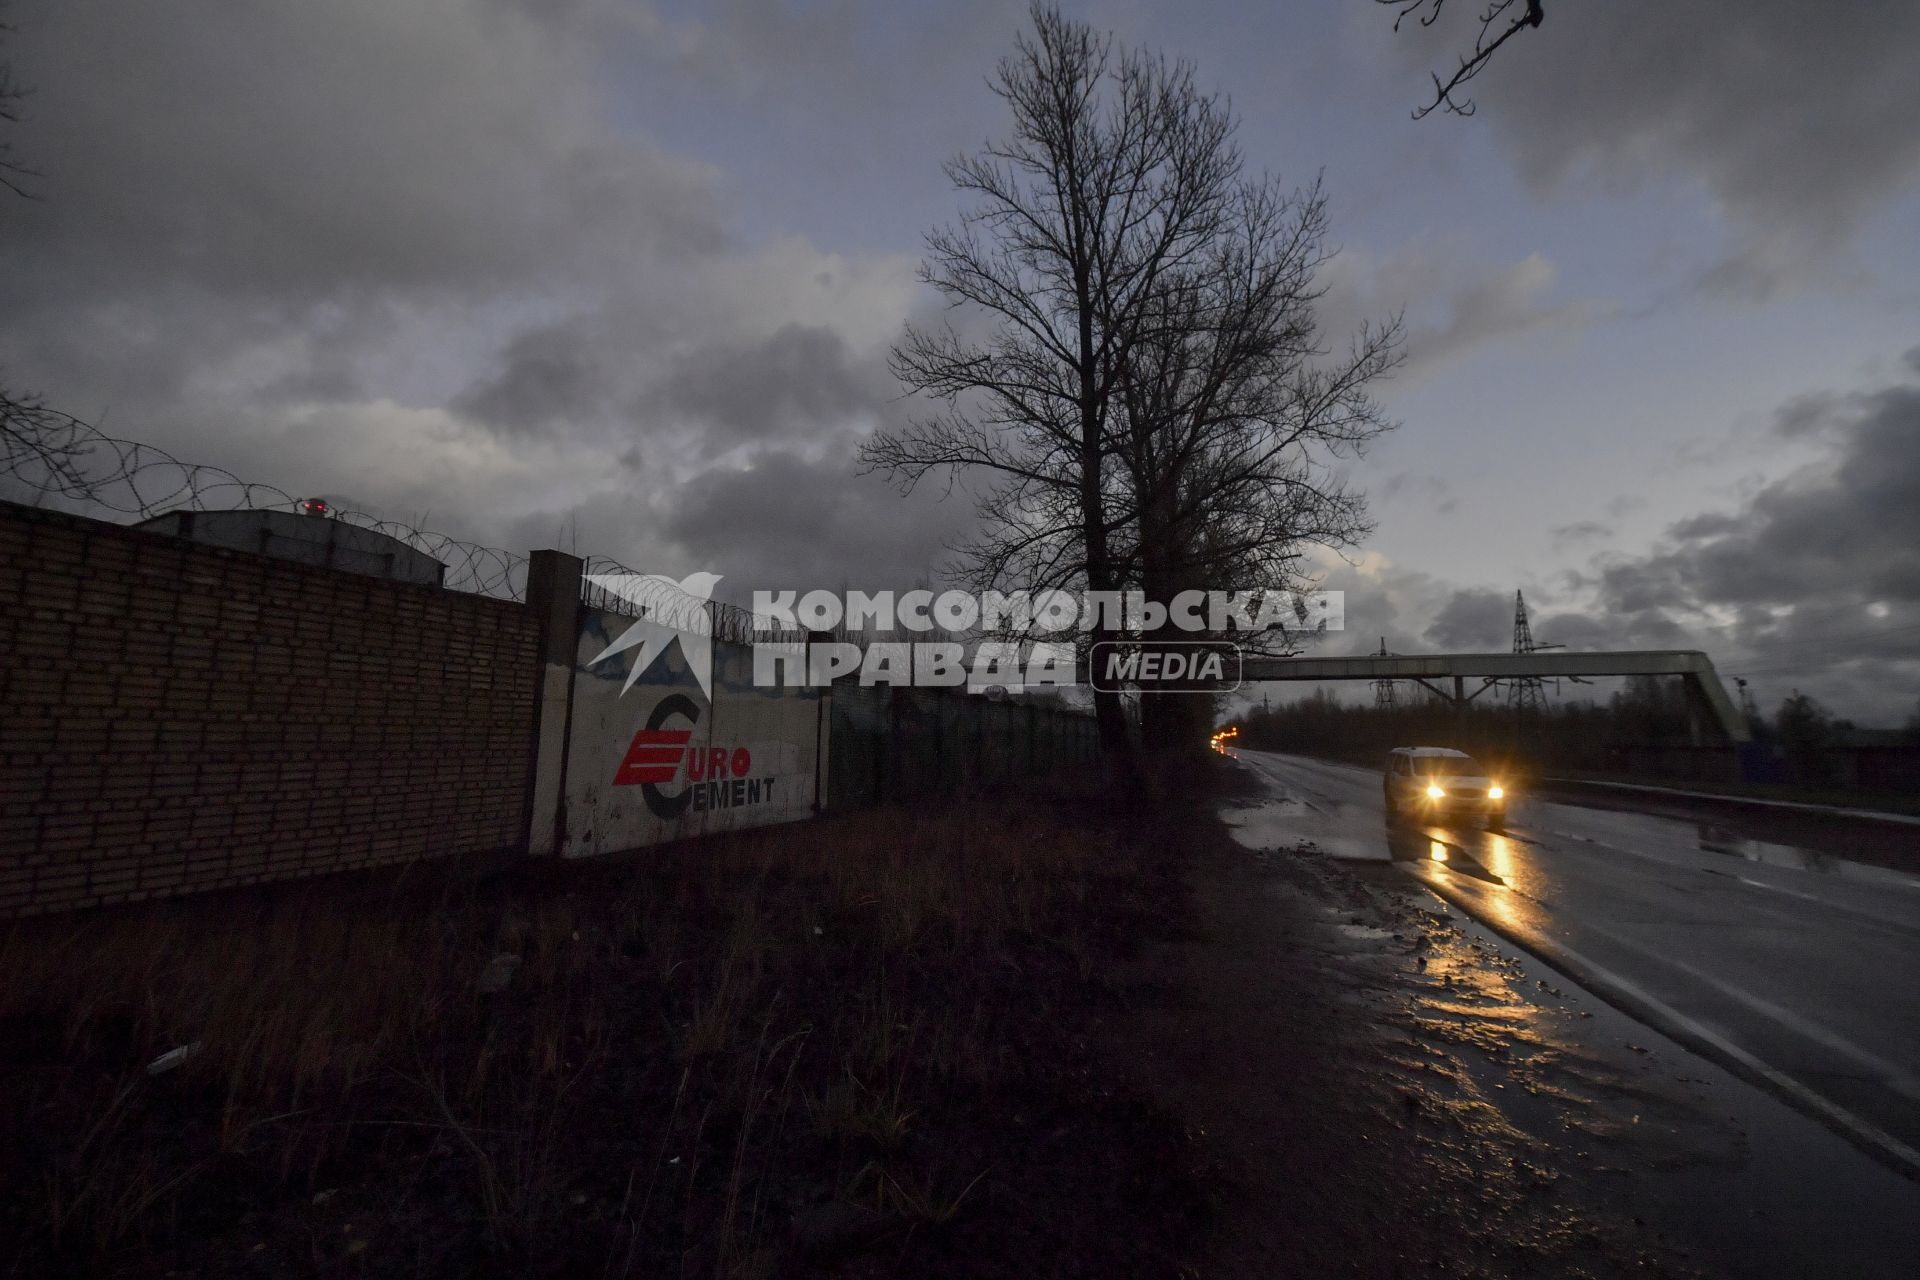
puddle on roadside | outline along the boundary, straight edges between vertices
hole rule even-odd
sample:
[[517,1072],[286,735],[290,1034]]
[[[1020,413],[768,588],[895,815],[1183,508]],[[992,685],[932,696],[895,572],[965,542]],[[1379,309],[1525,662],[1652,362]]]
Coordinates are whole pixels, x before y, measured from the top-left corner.
[[1452,871],[1497,885],[1505,885],[1506,881],[1485,866],[1463,846],[1455,842],[1439,838],[1427,831],[1390,829],[1388,835],[1389,856],[1395,863],[1426,863],[1437,869]]
[[1339,932],[1349,938],[1360,940],[1383,940],[1394,937],[1392,931],[1380,927],[1361,924],[1342,924],[1336,926]]
[[1312,838],[1312,842],[1322,853],[1332,857],[1347,860],[1380,862],[1386,860],[1377,842],[1355,837],[1322,834]]
[[[1454,1056],[1513,1127],[1561,1154],[1560,1160],[1536,1158],[1546,1178],[1565,1179],[1641,1218],[1706,1274],[1910,1276],[1915,1236],[1914,1185],[1863,1155],[1818,1123],[1698,1058],[1456,913],[1449,914],[1458,936],[1448,968],[1450,987],[1423,999],[1419,1029],[1430,1039],[1483,1050]],[[1493,970],[1477,953],[1482,945],[1512,966]]]
[[1347,830],[1348,820],[1339,810],[1330,812],[1290,796],[1276,796],[1248,805],[1222,807],[1217,813],[1238,845],[1260,852],[1309,845],[1315,851],[1334,858],[1365,861],[1385,861],[1388,856],[1377,839]]
[[1760,864],[1835,876],[1863,883],[1920,890],[1920,878],[1887,868],[1853,861],[1824,851],[1755,839],[1725,827],[1709,823],[1695,823],[1700,850]]

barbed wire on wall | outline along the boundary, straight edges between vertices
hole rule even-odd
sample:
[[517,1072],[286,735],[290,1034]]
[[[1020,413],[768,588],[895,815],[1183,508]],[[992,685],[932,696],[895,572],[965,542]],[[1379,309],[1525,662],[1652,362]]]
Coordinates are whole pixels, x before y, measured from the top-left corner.
[[[589,607],[632,617],[646,617],[680,630],[742,644],[778,642],[801,644],[808,638],[805,630],[774,625],[770,620],[757,618],[750,610],[720,601],[706,600],[683,589],[668,576],[640,574],[610,557],[588,556],[585,561],[581,598]],[[593,579],[612,576],[624,579],[614,591]]]
[[[301,512],[304,500],[271,485],[246,481],[221,467],[187,463],[154,446],[109,435],[71,415],[32,402],[0,397],[0,496],[38,506],[52,501],[79,514],[107,513],[140,521],[178,511],[205,512],[239,510]],[[393,538],[445,566],[443,585],[447,588],[501,599],[524,600],[527,557],[357,511],[330,507],[328,517]]]
[[[272,485],[247,481],[221,467],[184,462],[156,446],[112,436],[72,415],[0,394],[0,497],[42,506],[52,501],[79,514],[104,514],[140,522],[180,511],[203,512],[242,510],[305,512],[309,501]],[[581,599],[590,607],[635,617],[648,616],[679,629],[741,643],[806,640],[805,631],[760,624],[749,611],[723,602],[701,600],[667,579],[641,575],[610,557],[589,556]],[[443,587],[517,602],[524,600],[528,557],[354,510],[328,507],[328,517],[396,539],[445,566]],[[590,581],[595,574],[627,577],[618,594]]]

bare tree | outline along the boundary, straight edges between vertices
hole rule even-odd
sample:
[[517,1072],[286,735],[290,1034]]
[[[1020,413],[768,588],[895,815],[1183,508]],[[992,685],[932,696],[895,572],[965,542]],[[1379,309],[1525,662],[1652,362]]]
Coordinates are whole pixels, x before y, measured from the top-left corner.
[[[1313,318],[1327,222],[1320,187],[1289,194],[1268,178],[1247,179],[1226,106],[1194,89],[1192,67],[1128,50],[1040,6],[1032,39],[1023,37],[992,83],[1014,112],[1012,138],[949,164],[946,172],[972,202],[959,227],[933,233],[922,277],[972,319],[986,319],[983,337],[910,327],[892,355],[897,376],[941,407],[935,414],[870,440],[862,460],[912,486],[933,472],[984,476],[982,535],[961,549],[977,585],[1140,592],[1162,606],[1184,590],[1282,588],[1303,583],[1298,564],[1307,544],[1348,545],[1368,530],[1363,505],[1328,466],[1333,456],[1357,450],[1387,425],[1366,389],[1398,361],[1399,323],[1366,329],[1340,357],[1329,358]],[[1095,693],[1104,738],[1111,747],[1125,740],[1117,694]],[[1108,616],[1086,641],[1120,638],[1122,625]],[[1148,735],[1156,743],[1185,740],[1173,729]],[[1183,696],[1183,709],[1204,708],[1206,700]]]
[[[1437,108],[1462,116],[1474,114],[1475,106],[1471,99],[1457,102],[1453,94],[1480,73],[1499,49],[1522,30],[1538,28],[1544,19],[1542,0],[1486,0],[1486,6],[1478,15],[1480,25],[1472,53],[1460,56],[1458,67],[1446,81],[1433,73],[1434,100],[1412,112],[1415,119],[1423,118]],[[1396,33],[1407,16],[1418,14],[1421,26],[1432,26],[1440,19],[1448,0],[1374,0],[1398,10],[1394,25]]]
[[[1338,459],[1357,453],[1391,425],[1370,395],[1370,386],[1399,363],[1401,330],[1398,319],[1363,328],[1336,357],[1323,343],[1314,311],[1325,290],[1316,280],[1328,257],[1326,200],[1319,185],[1288,194],[1266,178],[1240,185],[1226,221],[1205,256],[1164,280],[1155,319],[1122,371],[1116,452],[1128,481],[1125,514],[1136,535],[1138,580],[1147,599],[1167,603],[1186,590],[1298,590],[1314,585],[1301,567],[1309,546],[1348,547],[1370,531],[1363,499],[1347,487],[1334,467]],[[1187,695],[1143,696],[1146,737],[1150,745],[1198,744],[1206,707]],[[1257,653],[1297,652],[1297,636],[1284,630],[1232,637]]]
[[[1106,592],[1121,588],[1123,568],[1114,555],[1121,476],[1112,468],[1111,408],[1116,385],[1143,333],[1154,323],[1161,281],[1205,254],[1224,225],[1241,162],[1224,106],[1195,89],[1191,67],[1126,48],[1045,6],[1035,5],[1033,35],[1021,37],[990,83],[1014,116],[1010,137],[948,163],[945,173],[971,203],[958,224],[931,233],[921,278],[989,328],[984,337],[965,336],[951,326],[908,330],[893,351],[892,368],[906,386],[943,406],[932,416],[875,436],[863,449],[863,465],[890,473],[909,489],[931,473],[979,473],[989,486],[980,500],[985,533],[965,549],[978,585],[1056,586]],[[1103,740],[1111,750],[1124,747],[1125,725],[1117,696],[1102,692],[1094,698]]]

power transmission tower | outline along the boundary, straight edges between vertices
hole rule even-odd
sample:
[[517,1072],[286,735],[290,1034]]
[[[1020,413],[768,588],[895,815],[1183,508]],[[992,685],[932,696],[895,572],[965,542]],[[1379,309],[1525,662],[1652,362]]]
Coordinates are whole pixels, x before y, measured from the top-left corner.
[[[1537,714],[1543,709],[1545,700],[1543,682],[1539,677],[1516,677],[1508,682],[1508,707],[1519,716]],[[1559,645],[1540,645],[1534,641],[1522,593],[1516,590],[1513,648],[1514,654],[1528,654],[1544,649],[1564,647]]]
[[[1374,682],[1375,701],[1374,706],[1376,710],[1392,710],[1395,706],[1395,681],[1391,679],[1381,679]],[[1392,656],[1386,649],[1383,635],[1377,656]]]

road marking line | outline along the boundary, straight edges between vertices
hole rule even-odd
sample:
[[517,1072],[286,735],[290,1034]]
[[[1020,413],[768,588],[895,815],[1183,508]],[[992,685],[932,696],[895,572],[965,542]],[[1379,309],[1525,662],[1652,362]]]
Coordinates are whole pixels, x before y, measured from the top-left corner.
[[1540,936],[1527,941],[1500,927],[1494,920],[1477,915],[1458,886],[1440,884],[1426,875],[1415,875],[1445,901],[1467,913],[1473,919],[1564,972],[1572,980],[1585,986],[1611,990],[1615,1003],[1631,1015],[1676,1038],[1689,1039],[1785,1096],[1793,1104],[1830,1124],[1910,1177],[1920,1177],[1920,1151],[1779,1071],[1704,1024],[1659,1001],[1635,983],[1572,949]]
[[[1815,895],[1770,884],[1742,876],[1732,876],[1736,881],[1742,884],[1770,890],[1808,901],[1826,905],[1826,900]],[[1703,868],[1716,874],[1727,874],[1710,868]]]
[[1883,1083],[1912,1100],[1920,1101],[1920,1082],[1893,1063],[1788,1009],[1684,962],[1665,955],[1657,955],[1611,931],[1589,924],[1594,932],[1634,952],[1684,973],[1796,1033],[1847,1057],[1883,1077]]

